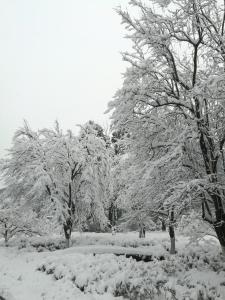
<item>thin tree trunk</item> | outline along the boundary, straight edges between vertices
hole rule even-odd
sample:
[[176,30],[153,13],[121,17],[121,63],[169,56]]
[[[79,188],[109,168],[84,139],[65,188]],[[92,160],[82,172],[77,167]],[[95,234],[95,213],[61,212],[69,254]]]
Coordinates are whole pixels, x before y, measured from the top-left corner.
[[7,236],[4,236],[4,238],[5,246],[8,247],[8,240]]
[[72,230],[73,223],[72,222],[72,212],[73,208],[72,201],[72,187],[70,182],[69,184],[69,191],[68,208],[68,216],[63,226],[66,242],[66,247],[69,248],[70,246],[70,242]]
[[170,254],[175,254],[176,249],[175,246],[175,232],[174,227],[175,226],[171,225],[169,227],[169,232],[171,245],[170,250]]
[[142,231],[140,227],[139,232],[139,238],[143,237],[142,236]]
[[162,220],[161,222],[162,226],[161,227],[162,231],[166,231],[166,225],[165,220]]
[[4,238],[5,246],[8,247],[8,239],[9,241],[8,232],[7,225],[5,224]]
[[66,247],[68,248],[70,247],[70,243],[72,228],[69,220],[68,219],[66,224],[64,224],[64,231],[66,242]]
[[111,226],[115,226],[116,225],[117,215],[117,208],[115,204],[113,203],[115,202],[112,202],[110,207],[109,210],[109,219]]
[[170,215],[169,228],[169,232],[171,245],[170,250],[170,254],[175,254],[176,250],[175,245],[175,237],[174,222],[175,221],[174,218],[174,208],[172,208]]
[[145,238],[145,228],[142,226],[140,226],[139,233],[139,238]]

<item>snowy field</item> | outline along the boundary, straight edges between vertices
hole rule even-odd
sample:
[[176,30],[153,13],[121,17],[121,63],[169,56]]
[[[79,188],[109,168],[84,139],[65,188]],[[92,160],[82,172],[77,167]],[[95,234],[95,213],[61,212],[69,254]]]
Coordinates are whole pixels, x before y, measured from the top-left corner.
[[[58,300],[67,299],[105,300],[114,299],[176,299],[180,300],[185,299],[215,299],[225,300],[225,265],[219,253],[220,249],[216,241],[210,238],[195,244],[189,244],[188,239],[182,235],[177,236],[177,254],[172,256],[167,252],[169,244],[168,233],[153,232],[147,234],[146,239],[137,239],[137,233],[119,233],[115,236],[105,233],[73,233],[73,246],[67,249],[52,251],[42,250],[29,246],[19,249],[12,243],[10,247],[6,248],[1,243],[0,252],[0,299],[13,300],[47,300],[54,299]],[[153,260],[149,262],[137,261],[131,258],[127,258],[123,255],[112,254],[130,253],[135,254],[150,255]]]

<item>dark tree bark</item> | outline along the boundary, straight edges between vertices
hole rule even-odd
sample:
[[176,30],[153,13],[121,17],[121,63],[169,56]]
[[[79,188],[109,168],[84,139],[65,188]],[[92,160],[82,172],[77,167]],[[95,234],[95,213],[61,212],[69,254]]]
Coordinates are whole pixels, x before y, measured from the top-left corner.
[[145,238],[145,226],[141,225],[140,224],[139,234],[139,238]]
[[166,231],[166,225],[165,220],[162,220],[161,223],[162,226],[161,227],[162,231]]
[[216,221],[213,222],[213,225],[219,241],[220,243],[223,255],[225,255],[225,216],[224,209],[222,204],[223,198],[223,194],[219,193],[221,192],[217,190],[215,193],[217,193],[216,194],[211,195],[215,207],[215,211]]
[[64,230],[64,231],[66,242],[66,247],[68,248],[70,247],[70,243],[72,228],[72,223],[69,218],[63,226]]
[[215,230],[219,241],[221,246],[222,252],[222,253],[225,257],[225,221],[215,224],[214,225]]
[[[217,166],[219,157],[216,151],[215,143],[210,133],[209,124],[209,118],[207,106],[207,101],[204,102],[205,106],[206,115],[202,115],[200,108],[200,104],[199,100],[195,97],[195,108],[197,120],[197,125],[199,133],[199,142],[202,155],[204,163],[206,173],[209,178],[209,182],[215,186],[218,184],[218,173]],[[209,190],[208,193],[212,200],[215,211],[215,220],[213,220],[212,215],[208,206],[206,207],[209,212],[211,219],[207,220],[212,224],[214,228],[221,246],[223,255],[225,255],[225,215],[223,205],[224,197],[224,193],[216,187],[212,190]],[[220,141],[220,148],[222,151],[224,141]],[[206,215],[203,210],[201,214]],[[201,207],[204,209],[204,205]]]
[[[222,249],[223,254],[225,255],[225,215],[223,206],[223,202],[224,198],[223,194],[219,189],[215,188],[213,191],[209,191],[209,194],[213,202],[214,207],[215,211],[215,220],[212,220],[211,224],[212,223],[216,233]],[[217,180],[217,175],[216,177],[217,172],[216,159],[212,161],[209,160],[207,150],[203,145],[202,150],[203,153],[205,164],[207,176],[208,174],[210,177],[210,182],[215,184],[216,185],[218,181]],[[211,153],[212,158],[214,158],[213,153]],[[202,141],[202,144],[204,144],[204,141]]]
[[117,208],[115,204],[113,203],[115,202],[112,202],[109,208],[109,219],[111,226],[115,226],[116,225],[117,217]]
[[174,222],[175,221],[174,216],[174,209],[173,207],[170,214],[169,227],[169,232],[171,245],[170,250],[170,254],[175,254],[176,249],[175,248],[175,237]]
[[5,246],[8,247],[8,240],[9,240],[7,227],[5,223],[5,227],[4,238]]
[[66,241],[66,246],[67,248],[70,247],[70,242],[72,230],[73,225],[72,218],[74,211],[74,206],[72,200],[72,191],[71,182],[69,185],[69,195],[68,206],[67,213],[68,211],[68,216],[63,226],[64,230],[65,237]]

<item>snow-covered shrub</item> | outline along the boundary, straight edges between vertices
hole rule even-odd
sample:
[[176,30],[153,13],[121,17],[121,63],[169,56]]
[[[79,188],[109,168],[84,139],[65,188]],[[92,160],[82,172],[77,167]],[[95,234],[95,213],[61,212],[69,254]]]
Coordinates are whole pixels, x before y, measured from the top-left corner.
[[47,251],[53,251],[62,249],[66,248],[66,244],[65,239],[61,238],[57,238],[41,237],[37,237],[28,239],[26,238],[22,238],[14,242],[16,243],[19,249],[26,248],[35,248],[38,252]]
[[121,233],[115,235],[107,234],[98,234],[86,233],[79,235],[73,236],[71,242],[72,246],[95,245],[117,246],[124,247],[129,247],[136,248],[141,246],[142,247],[153,247],[159,244],[166,248],[168,243],[167,242],[169,236],[167,236],[167,240],[164,236],[160,239],[156,239],[154,235],[149,234],[147,238],[143,239],[139,239],[138,237],[138,233],[136,232],[135,231],[134,236],[128,235]]
[[[118,234],[113,236],[110,234],[101,234],[84,233],[72,236],[71,241],[71,247],[82,246],[94,245],[109,246],[116,246],[128,248],[149,247],[150,250],[157,249],[163,249],[168,250],[169,248],[168,241],[164,238],[160,239],[156,239],[150,236],[145,239],[140,239],[136,236],[139,234],[135,233],[135,237],[124,234]],[[64,249],[66,245],[65,244],[65,240],[61,237],[57,236],[53,237],[45,236],[40,237],[33,237],[27,238],[25,237],[12,241],[11,245],[18,246],[19,249],[26,248],[35,248],[38,252],[45,251],[54,251],[60,249]]]
[[[37,269],[50,275],[56,280],[61,280],[73,282],[74,286],[82,291],[86,294],[95,293],[102,295],[106,293],[110,293],[115,296],[122,296],[131,300],[159,299],[166,300],[176,299],[183,300],[225,300],[225,282],[224,278],[225,272],[225,264],[220,255],[215,255],[212,248],[203,248],[199,246],[198,248],[187,247],[181,254],[174,256],[167,255],[166,260],[161,261],[156,259],[151,262],[138,262],[130,258],[128,259],[123,256],[116,256],[111,254],[97,255],[84,255],[70,252],[69,256],[52,257],[41,264]],[[206,260],[206,252],[211,253],[208,257],[209,261]]]
[[48,274],[52,274],[56,280],[64,279],[73,281],[75,286],[86,293],[95,293],[102,294],[109,292],[116,296],[122,296],[129,297],[129,299],[147,299],[150,295],[154,295],[157,291],[152,281],[148,281],[150,269],[146,270],[144,262],[138,263],[131,259],[127,259],[124,257],[117,257],[113,255],[97,255],[95,256],[91,255],[87,256],[77,255],[73,259],[70,265],[66,261],[50,260],[38,267],[39,270]]

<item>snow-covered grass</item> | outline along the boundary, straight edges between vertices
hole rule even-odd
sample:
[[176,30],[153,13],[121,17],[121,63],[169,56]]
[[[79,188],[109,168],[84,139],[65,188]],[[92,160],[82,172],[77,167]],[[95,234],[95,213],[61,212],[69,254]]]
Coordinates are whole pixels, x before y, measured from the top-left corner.
[[[82,233],[73,233],[73,241],[76,241],[71,248],[51,252],[47,251],[39,253],[30,247],[29,251],[23,248],[19,250],[15,247],[4,248],[0,246],[0,295],[8,300],[25,300],[76,299],[97,300],[120,299],[143,300],[147,299],[210,300],[225,300],[225,263],[220,255],[220,249],[217,241],[209,237],[196,244],[188,244],[188,238],[181,235],[177,236],[178,253],[172,257],[167,250],[169,243],[168,233],[150,232],[145,239],[137,239],[137,233],[118,234],[114,236],[110,234]],[[112,252],[137,253],[146,255],[153,254],[153,261],[148,263],[123,256],[114,256]],[[162,250],[165,260],[157,259]]]
[[159,241],[161,244],[170,240],[167,232],[151,232],[146,234],[146,238],[139,238],[137,232],[122,233],[118,233],[115,235],[108,233],[82,233],[74,232],[72,235],[72,245],[107,245],[111,246],[132,247],[134,248],[142,246],[146,246],[148,247],[158,245]]
[[[121,233],[117,233],[115,236],[110,233],[86,233],[72,232],[71,245],[73,247],[92,245],[97,245],[114,247],[115,246],[129,248],[135,248],[144,247],[158,250],[160,247],[168,250],[170,244],[169,240],[169,236],[167,232],[151,232],[146,234],[146,238],[142,239],[138,238],[138,232]],[[63,237],[55,236],[46,236],[44,237],[23,238],[11,240],[10,243],[11,246],[17,246],[19,249],[24,248],[29,248],[32,250],[36,249],[38,252],[47,251],[53,251],[66,248],[65,240]],[[188,238],[181,235],[177,236],[177,246],[178,248],[188,241]]]

